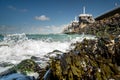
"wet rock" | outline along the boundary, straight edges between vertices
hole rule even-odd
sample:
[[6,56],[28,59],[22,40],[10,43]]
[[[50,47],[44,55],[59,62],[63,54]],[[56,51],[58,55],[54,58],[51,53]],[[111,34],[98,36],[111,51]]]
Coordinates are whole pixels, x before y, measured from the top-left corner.
[[32,56],[31,59],[35,61],[41,68],[44,68],[49,65],[49,58],[36,56]]
[[26,76],[22,74],[17,73],[13,73],[15,74],[11,74],[3,77],[2,76],[0,80],[35,80],[34,77]]
[[13,64],[8,62],[0,62],[0,67],[4,67],[13,66]]
[[43,59],[37,56],[32,56],[31,59],[35,61],[43,60]]
[[64,53],[58,50],[55,50],[51,52],[44,56],[44,57],[49,58],[55,58],[57,55],[57,57],[62,54]]
[[[27,59],[25,60],[24,60],[21,62],[15,67],[17,72],[30,76],[32,76],[29,74],[33,74],[31,75],[38,79],[41,79],[43,76],[46,70],[39,67],[40,66],[36,63],[34,63],[36,62],[31,59]],[[36,75],[33,75],[34,74]]]
[[[46,72],[43,78],[44,80],[48,80],[52,78],[51,71],[51,69],[50,69],[47,71]],[[54,80],[54,79],[53,78],[53,80]]]
[[21,62],[16,66],[17,70],[18,71],[22,73],[27,74],[27,72],[36,72],[38,68],[39,71],[40,70],[40,66],[39,68],[38,64],[36,64],[33,60],[29,59],[25,60],[24,60]]
[[83,27],[80,26],[82,25],[77,26],[73,26],[72,32],[68,32],[67,34],[72,34],[70,33],[75,34],[82,34],[84,32],[86,34],[90,34],[95,35],[99,37],[105,37],[109,35],[109,34],[116,35],[120,35],[120,13],[117,13],[111,16],[100,20],[96,20],[95,22],[91,24],[87,24]]
[[49,80],[55,79],[58,80],[106,80],[115,79],[113,80],[119,79],[120,72],[118,68],[119,64],[120,56],[119,57],[120,49],[120,40],[117,40],[117,42],[113,36],[113,38],[109,37],[111,38],[99,38],[96,40],[89,40],[85,39],[80,43],[77,42],[75,45],[75,48],[67,53],[60,55],[60,58],[56,58],[52,59],[52,61],[50,67],[51,73],[48,75],[54,75]]
[[5,71],[0,73],[0,77],[9,75],[10,74],[16,73],[17,72],[13,66],[12,68],[10,68],[6,70]]
[[[85,39],[81,42],[77,42],[75,45],[75,48],[67,53],[64,53],[60,51],[56,50],[52,52],[47,55],[50,59],[49,63],[50,65],[45,69],[44,67],[44,69],[40,67],[39,66],[34,60],[38,61],[42,59],[39,57],[32,56],[31,59],[27,59],[22,61],[16,66],[12,68],[7,72],[8,74],[6,75],[3,74],[3,76],[7,76],[9,77],[9,72],[11,76],[13,74],[10,72],[14,71],[16,71],[12,73],[16,73],[18,72],[23,75],[21,79],[26,79],[33,77],[36,79],[41,80],[79,80],[111,80],[111,79],[115,80],[119,80],[120,78],[120,68],[119,70],[120,62],[119,64],[120,58],[120,39],[118,36],[117,39],[113,36],[109,36],[111,37],[105,37],[107,38],[100,37],[96,40],[89,40]],[[36,75],[30,75],[30,73],[34,73]],[[57,56],[52,56],[50,55],[55,55],[53,54],[57,54]],[[15,77],[13,78],[17,80],[18,77]],[[13,79],[12,77],[11,79]],[[28,77],[29,76],[31,77]],[[7,77],[6,78],[7,80]]]

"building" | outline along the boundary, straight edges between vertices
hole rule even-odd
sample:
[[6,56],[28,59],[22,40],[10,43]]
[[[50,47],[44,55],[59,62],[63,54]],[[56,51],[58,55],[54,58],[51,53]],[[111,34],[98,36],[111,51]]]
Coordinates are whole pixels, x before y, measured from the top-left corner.
[[[78,29],[85,27],[87,24],[94,23],[95,21],[93,17],[91,14],[87,14],[85,13],[85,7],[83,7],[83,13],[79,15],[78,17],[75,17],[75,19],[67,27],[67,28],[64,29],[63,33],[75,33],[79,31]],[[77,18],[79,18],[77,19]],[[78,19],[80,19],[78,20]]]
[[92,15],[90,14],[86,14],[85,11],[85,7],[83,7],[83,14],[80,14],[79,17],[79,24],[83,23],[87,24],[85,23],[94,23],[95,21]]

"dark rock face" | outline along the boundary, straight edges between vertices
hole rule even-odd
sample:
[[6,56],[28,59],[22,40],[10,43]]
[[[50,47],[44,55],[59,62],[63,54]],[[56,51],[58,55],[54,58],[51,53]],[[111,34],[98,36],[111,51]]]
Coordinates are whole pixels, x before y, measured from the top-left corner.
[[[100,38],[97,40],[88,40],[84,39],[83,42],[79,43],[76,43],[75,46],[76,46],[75,49],[70,51],[71,52],[65,53],[58,58],[53,59],[50,66],[51,72],[49,75],[51,75],[52,77],[49,76],[49,79],[46,80],[54,80],[52,79],[59,80],[102,80],[115,79],[115,80],[120,78],[120,71],[118,70],[118,66],[120,66],[119,62],[120,58],[120,54],[119,56],[120,50],[120,37],[119,40],[115,41],[115,39],[111,38],[106,39],[104,38]],[[77,51],[77,55],[76,53]]]
[[66,33],[68,34],[76,34],[74,33],[78,34],[82,34],[84,32],[86,34],[92,34],[93,35],[105,37],[109,35],[110,34],[115,35],[119,35],[120,33],[120,13],[116,13],[116,14],[109,16],[109,17],[98,20],[97,19],[94,23],[86,24],[86,26],[82,27],[79,25],[78,27],[74,27],[74,30],[71,32]]
[[109,17],[102,20],[99,20],[92,24],[89,24],[85,27],[81,29],[79,29],[79,33],[82,33],[83,32],[87,34],[91,34],[99,36],[108,36],[110,34],[115,35],[119,35],[120,34],[119,30],[120,32],[120,13],[116,13],[115,15]]

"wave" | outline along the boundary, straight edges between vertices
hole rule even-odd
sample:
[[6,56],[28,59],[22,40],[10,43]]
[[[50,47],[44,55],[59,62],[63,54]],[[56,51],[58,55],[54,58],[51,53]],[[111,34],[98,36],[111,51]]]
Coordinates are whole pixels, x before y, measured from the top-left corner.
[[27,59],[32,57],[30,56],[37,56],[42,58],[46,58],[44,56],[48,54],[50,52],[55,51],[53,50],[58,50],[64,52],[69,51],[72,47],[70,45],[75,42],[77,41],[81,41],[85,38],[89,38],[92,39],[96,38],[94,36],[86,35],[74,35],[58,34],[50,34],[46,35],[36,34],[26,34],[22,33],[24,34],[12,34],[4,35],[4,37],[2,41],[0,41],[0,62],[9,62],[13,64],[17,64],[18,63],[22,60]]

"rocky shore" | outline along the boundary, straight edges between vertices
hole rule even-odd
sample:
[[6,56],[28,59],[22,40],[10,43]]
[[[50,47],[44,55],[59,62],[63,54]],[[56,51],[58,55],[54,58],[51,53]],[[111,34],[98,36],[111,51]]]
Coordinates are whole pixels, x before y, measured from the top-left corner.
[[119,65],[120,55],[120,37],[119,38],[115,38],[113,39],[112,37],[108,39],[101,38],[97,40],[88,40],[84,39],[83,42],[74,44],[75,45],[75,49],[70,51],[71,52],[65,53],[62,55],[53,60],[52,61],[50,68],[51,69],[51,73],[52,77],[50,77],[50,80],[54,80],[52,79],[59,80],[119,80],[120,78],[120,72],[119,68],[120,64]]
[[120,14],[116,13],[115,15],[109,17],[102,20],[95,21],[93,24],[89,24],[85,27],[81,29],[79,29],[79,33],[85,32],[83,33],[87,34],[90,34],[100,36],[106,36],[110,34],[115,35],[119,35],[120,33]]
[[[120,78],[120,62],[119,64],[120,58],[120,36],[116,37],[112,36],[107,37],[109,38],[98,38],[94,40],[90,40],[85,39],[81,42],[77,42],[73,44],[70,45],[76,47],[72,50],[66,53],[61,54],[63,55],[59,55],[60,51],[54,51],[53,50],[53,54],[55,52],[57,53],[58,52],[58,55],[55,57],[50,57],[50,60],[48,61],[49,65],[45,66],[47,67],[42,68],[36,63],[34,59],[39,58],[35,57],[31,57],[31,59],[24,60],[17,65],[7,70],[6,72],[0,73],[0,77],[3,77],[7,80],[20,80],[18,79],[27,80],[119,80]],[[10,79],[11,75],[13,77]],[[6,76],[8,77],[5,78],[5,75]],[[14,76],[17,75],[16,77]]]
[[[18,64],[17,65],[7,64],[9,63],[2,64],[2,66],[11,65],[12,65],[12,68],[10,68],[7,70],[1,73],[0,72],[0,76],[1,80],[120,80],[120,36],[120,14],[116,14],[112,16],[103,20],[96,21],[95,23],[89,24],[85,27],[83,28],[79,28],[78,26],[78,32],[75,33],[82,33],[96,35],[97,38],[93,40],[87,39],[85,39],[81,42],[77,42],[73,44],[70,45],[75,47],[74,48],[74,49],[69,51],[69,52],[64,53],[60,51],[56,50],[52,52],[45,56],[45,57],[49,58],[49,61],[46,63],[49,64],[44,67],[42,67],[35,61],[38,60],[36,61],[42,60],[38,57],[32,56],[31,59],[27,59],[22,61]],[[52,55],[54,56],[50,56],[50,54],[54,54]],[[55,53],[56,55],[55,57],[54,55]],[[62,54],[62,55],[60,54],[61,52]]]
[[120,11],[119,13],[120,8],[118,7],[117,9],[108,13],[106,13],[108,14],[103,16],[105,17],[98,19],[97,19],[93,22],[92,23],[86,22],[84,22],[84,20],[78,23],[80,24],[77,24],[77,22],[75,26],[75,22],[73,22],[71,28],[69,25],[67,28],[67,33],[65,32],[67,34],[82,34],[82,33],[94,35],[99,36],[103,36],[104,37],[110,35],[108,34],[113,35],[119,35],[120,33]]

